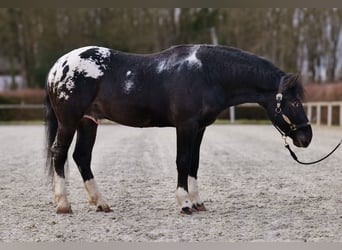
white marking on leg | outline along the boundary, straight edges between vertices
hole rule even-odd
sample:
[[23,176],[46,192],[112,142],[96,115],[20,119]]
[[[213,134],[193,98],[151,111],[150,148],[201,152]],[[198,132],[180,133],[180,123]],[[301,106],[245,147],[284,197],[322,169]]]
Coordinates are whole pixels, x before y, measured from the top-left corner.
[[85,181],[84,185],[88,193],[89,201],[89,203],[96,205],[97,207],[101,207],[104,211],[109,211],[110,209],[109,207],[102,197],[101,193],[99,191],[96,183],[94,179],[90,179],[90,180]]
[[198,205],[202,205],[203,203],[199,196],[198,183],[196,179],[194,177],[188,176],[188,182],[189,196],[193,204]]
[[66,189],[65,178],[61,177],[55,172],[54,173],[54,197],[57,204],[57,212],[68,212],[66,211],[70,210],[70,205],[67,199],[67,194]]
[[190,200],[188,192],[183,188],[182,187],[178,187],[176,192],[176,196],[178,203],[181,208],[189,207],[190,209],[192,206],[192,204]]

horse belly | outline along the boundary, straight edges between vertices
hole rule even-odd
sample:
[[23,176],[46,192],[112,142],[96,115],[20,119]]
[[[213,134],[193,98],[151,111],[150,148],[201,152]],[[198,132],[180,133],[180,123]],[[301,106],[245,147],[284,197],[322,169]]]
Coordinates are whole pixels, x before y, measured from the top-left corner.
[[155,111],[145,107],[134,105],[135,106],[129,105],[125,105],[121,103],[115,103],[109,106],[103,105],[96,105],[102,107],[96,109],[101,112],[101,117],[118,123],[123,125],[135,127],[159,127],[172,126],[172,124],[169,120],[167,116],[166,112],[162,113]]
[[134,127],[159,127],[172,126],[171,122],[170,122],[162,117],[156,117],[150,114],[137,112],[134,110],[127,110],[127,112],[122,113],[119,115],[114,115],[107,118],[112,121],[119,123],[123,125]]

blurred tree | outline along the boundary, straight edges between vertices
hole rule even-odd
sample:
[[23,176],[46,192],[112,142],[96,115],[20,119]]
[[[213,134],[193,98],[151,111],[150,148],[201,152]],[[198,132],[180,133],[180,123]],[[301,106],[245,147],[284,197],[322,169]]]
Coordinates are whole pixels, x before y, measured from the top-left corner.
[[338,64],[338,60],[341,59],[341,53],[339,50],[339,43],[341,42],[342,30],[342,9],[329,9],[325,11],[326,29],[325,34],[326,40],[326,46],[325,50],[327,55],[327,81],[332,82],[338,79],[338,77],[336,74]]
[[307,55],[308,69],[309,77],[310,81],[316,81],[321,82],[321,76],[319,71],[322,65],[322,55],[323,51],[322,40],[324,28],[324,20],[322,14],[321,15],[322,10],[314,9],[304,9],[304,29],[303,36],[305,37],[303,50],[305,48]]
[[3,32],[0,32],[0,43],[2,47],[0,51],[0,56],[1,56],[7,59],[9,67],[9,71],[11,78],[10,89],[17,89],[17,84],[15,80],[16,71],[17,71],[18,62],[20,58],[19,52],[20,50],[19,42],[17,38],[18,36],[18,28],[16,22],[16,12],[17,10],[13,8],[7,9],[0,9],[0,30]]
[[177,35],[176,40],[180,43],[186,44],[189,43],[211,43],[212,39],[210,29],[217,26],[219,21],[219,9],[202,8],[204,9],[181,9],[179,12],[179,20],[176,25],[177,27]]
[[9,8],[0,10],[0,57],[7,62],[12,76],[13,88],[15,88],[14,76],[15,68],[19,65],[28,87],[43,86],[49,69],[57,58],[72,49],[88,45],[96,45],[109,47],[118,50],[137,53],[149,53],[158,51],[177,44],[196,43],[217,43],[241,48],[268,58],[286,71],[294,72],[301,71],[309,76],[310,81],[321,81],[325,75],[327,81],[334,81],[342,78],[342,24],[342,9],[273,8],[253,9],[222,8],[224,9],[204,8],[91,8],[67,9],[62,8],[50,9],[45,8],[29,9]]

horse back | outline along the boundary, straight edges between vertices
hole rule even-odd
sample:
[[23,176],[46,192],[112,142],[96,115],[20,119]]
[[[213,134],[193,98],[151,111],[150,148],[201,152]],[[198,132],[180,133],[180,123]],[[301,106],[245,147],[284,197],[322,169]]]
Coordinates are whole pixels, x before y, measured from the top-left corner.
[[203,70],[203,63],[198,57],[200,46],[186,46],[170,49],[160,53],[148,55],[137,55],[119,52],[105,48],[92,46],[74,50],[60,58],[50,70],[47,87],[52,102],[64,112],[72,110],[73,115],[76,111],[78,117],[85,115],[90,115],[98,119],[106,118],[126,125],[139,127],[156,126],[174,126],[176,123],[194,116],[202,116],[205,103],[204,99],[213,99],[209,92],[214,88],[208,86]]

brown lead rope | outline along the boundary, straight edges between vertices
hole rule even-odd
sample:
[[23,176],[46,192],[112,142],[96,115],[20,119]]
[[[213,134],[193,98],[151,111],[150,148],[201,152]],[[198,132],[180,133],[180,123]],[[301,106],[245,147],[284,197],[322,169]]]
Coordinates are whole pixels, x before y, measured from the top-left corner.
[[311,162],[303,162],[299,160],[295,153],[291,150],[290,145],[286,142],[286,138],[284,138],[285,142],[285,146],[288,150],[290,153],[293,159],[300,164],[305,165],[309,165],[318,163],[324,160],[334,153],[341,144],[342,142],[342,138],[340,141],[337,145],[332,151],[322,158],[318,160]]

